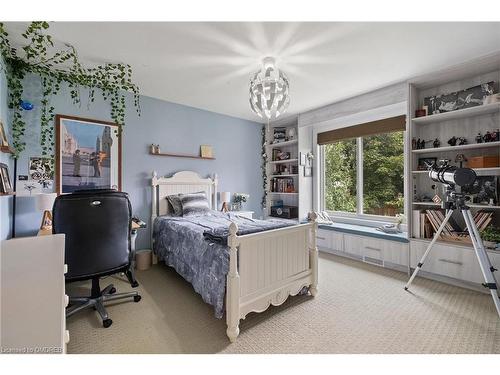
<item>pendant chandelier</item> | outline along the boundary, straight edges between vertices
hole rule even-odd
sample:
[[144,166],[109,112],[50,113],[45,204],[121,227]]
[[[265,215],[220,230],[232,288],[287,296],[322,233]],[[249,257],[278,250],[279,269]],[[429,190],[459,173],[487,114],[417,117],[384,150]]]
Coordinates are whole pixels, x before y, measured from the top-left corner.
[[251,109],[260,117],[269,121],[277,118],[287,110],[290,101],[289,92],[289,84],[288,79],[285,74],[275,67],[275,59],[271,57],[267,57],[263,59],[263,68],[254,75],[250,82],[249,92],[250,96],[249,100]]

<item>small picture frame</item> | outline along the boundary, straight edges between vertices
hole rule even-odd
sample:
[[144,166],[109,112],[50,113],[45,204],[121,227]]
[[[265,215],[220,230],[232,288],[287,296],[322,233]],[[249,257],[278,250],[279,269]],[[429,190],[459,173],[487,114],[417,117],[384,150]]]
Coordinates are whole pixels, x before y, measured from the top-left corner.
[[304,167],[304,177],[312,177],[312,167]]
[[8,146],[8,142],[7,137],[4,126],[2,121],[0,121],[0,146]]
[[5,194],[9,194],[13,193],[13,190],[9,174],[8,166],[4,163],[0,163],[0,192],[4,193]]
[[299,154],[299,161],[301,166],[305,166],[306,164],[306,154],[305,154],[301,152]]
[[213,156],[213,150],[211,145],[201,145],[200,148],[201,153],[201,157],[206,158],[212,158]]
[[428,169],[428,165],[432,165],[436,163],[437,162],[437,158],[435,157],[429,157],[427,158],[419,158],[418,161],[417,169],[420,170],[426,170]]

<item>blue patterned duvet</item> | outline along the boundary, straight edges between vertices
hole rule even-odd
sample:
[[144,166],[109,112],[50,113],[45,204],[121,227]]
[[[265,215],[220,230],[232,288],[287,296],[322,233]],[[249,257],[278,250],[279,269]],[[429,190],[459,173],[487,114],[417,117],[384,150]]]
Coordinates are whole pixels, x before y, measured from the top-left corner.
[[200,294],[205,302],[213,306],[216,318],[222,318],[224,311],[224,302],[226,283],[226,278],[229,268],[229,252],[228,247],[224,245],[230,223],[234,222],[239,226],[238,235],[285,227],[293,224],[278,220],[260,220],[244,218],[231,213],[223,213],[212,210],[209,214],[201,216],[181,217],[162,216],[155,219],[153,233],[154,242],[153,249],[158,258],[173,268],[192,285],[196,292]]

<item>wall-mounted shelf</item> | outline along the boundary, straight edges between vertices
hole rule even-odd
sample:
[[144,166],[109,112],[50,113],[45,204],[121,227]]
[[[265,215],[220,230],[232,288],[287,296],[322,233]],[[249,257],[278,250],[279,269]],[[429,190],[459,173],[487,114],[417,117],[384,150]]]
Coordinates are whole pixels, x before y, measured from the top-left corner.
[[451,120],[455,120],[470,117],[500,112],[500,103],[492,103],[468,108],[454,111],[441,113],[422,117],[413,118],[412,122],[416,124],[423,124],[435,122],[439,122]]
[[266,145],[269,147],[278,147],[294,145],[298,143],[298,140],[294,139],[296,140],[290,140],[288,141],[271,144]]
[[195,155],[182,154],[166,153],[154,153],[150,152],[150,155],[159,156],[172,157],[187,158],[198,159],[211,160],[215,160],[215,157],[203,157]]
[[15,153],[15,149],[13,147],[9,146],[0,146],[0,151],[3,153],[8,153],[13,154]]
[[298,161],[298,159],[294,158],[296,159],[290,159],[274,161],[269,161],[269,164],[277,164],[290,163],[294,163]]
[[[471,203],[466,205],[472,208],[495,209],[494,210],[500,209],[500,206],[487,205],[483,204],[473,204]],[[434,202],[412,202],[413,205],[420,206],[430,206],[439,207],[442,205]]]
[[500,148],[500,141],[496,141],[498,142],[493,142],[481,143],[461,145],[453,146],[449,146],[434,148],[420,149],[412,150],[413,153],[435,153],[449,151],[460,151],[468,149],[492,148],[496,147]]
[[0,196],[12,196],[16,194],[15,192],[11,193],[0,193]]
[[299,193],[297,192],[268,192],[268,194],[272,194],[287,195],[296,195]]
[[[490,167],[488,168],[472,168],[474,171],[479,173],[486,172],[500,172],[500,167]],[[430,173],[426,170],[415,170],[411,172],[414,174],[426,174]]]
[[297,174],[277,174],[273,175],[268,176],[271,178],[288,177],[296,177],[299,175]]

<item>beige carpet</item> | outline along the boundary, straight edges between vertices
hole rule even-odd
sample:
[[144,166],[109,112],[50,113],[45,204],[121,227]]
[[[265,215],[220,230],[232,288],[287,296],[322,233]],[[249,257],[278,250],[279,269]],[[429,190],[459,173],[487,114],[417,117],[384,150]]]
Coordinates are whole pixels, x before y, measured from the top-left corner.
[[[490,296],[424,279],[416,279],[411,293],[403,291],[403,286],[407,278],[406,274],[330,255],[322,254],[320,260],[320,289],[317,297],[304,296],[290,297],[283,306],[272,308],[261,314],[251,314],[240,324],[241,332],[236,343],[230,344],[225,335],[225,321],[214,319],[212,308],[204,303],[188,283],[166,266],[158,265],[138,274],[142,299],[140,303],[126,302],[109,306],[108,311],[114,323],[109,329],[102,328],[97,313],[93,311],[82,312],[67,320],[71,338],[68,348],[68,353],[500,353],[500,323]],[[110,277],[102,281],[102,287],[112,281],[120,291],[130,290],[130,286],[117,277]]]

